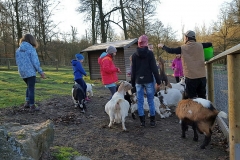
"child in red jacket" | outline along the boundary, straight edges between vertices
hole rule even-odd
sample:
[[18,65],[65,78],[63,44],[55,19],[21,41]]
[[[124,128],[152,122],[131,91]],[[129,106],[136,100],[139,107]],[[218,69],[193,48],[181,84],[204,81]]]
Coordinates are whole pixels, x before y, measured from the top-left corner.
[[113,56],[115,56],[117,51],[116,47],[110,46],[106,49],[106,52],[103,52],[98,59],[98,62],[100,66],[100,71],[102,79],[102,83],[110,90],[112,96],[116,91],[116,86],[115,82],[119,81],[118,80],[117,72],[118,73],[120,73],[121,72],[119,68],[116,67],[113,61]]

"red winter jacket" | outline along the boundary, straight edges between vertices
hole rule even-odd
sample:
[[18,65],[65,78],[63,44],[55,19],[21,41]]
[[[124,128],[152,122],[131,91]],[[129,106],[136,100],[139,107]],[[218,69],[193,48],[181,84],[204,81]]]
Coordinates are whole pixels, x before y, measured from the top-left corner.
[[98,58],[98,62],[100,66],[100,71],[102,79],[102,83],[105,85],[111,84],[117,82],[118,80],[117,71],[118,73],[118,68],[116,67],[115,66],[112,60],[112,56],[108,54],[106,56],[102,56],[103,54]]

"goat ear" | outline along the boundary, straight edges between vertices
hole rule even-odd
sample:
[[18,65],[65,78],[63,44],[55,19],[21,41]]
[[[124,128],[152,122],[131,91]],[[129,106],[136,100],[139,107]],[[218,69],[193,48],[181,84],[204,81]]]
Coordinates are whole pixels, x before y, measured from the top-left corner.
[[119,85],[120,85],[122,81],[120,80],[121,81],[117,81],[116,84]]
[[161,96],[161,92],[159,92],[161,91],[157,92],[157,96],[160,97]]

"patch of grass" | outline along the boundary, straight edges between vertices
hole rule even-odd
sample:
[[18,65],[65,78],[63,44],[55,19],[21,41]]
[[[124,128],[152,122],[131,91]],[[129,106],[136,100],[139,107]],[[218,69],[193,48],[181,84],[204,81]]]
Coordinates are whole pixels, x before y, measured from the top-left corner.
[[[55,67],[43,67],[43,71],[45,72],[47,78],[45,79],[41,79],[39,74],[37,74],[36,82],[35,87],[35,102],[36,102],[52,98],[57,95],[58,96],[71,95],[71,90],[74,83],[72,67],[68,66],[69,67],[65,67],[59,68],[57,72]],[[22,79],[19,75],[19,74],[16,68],[14,69],[16,70],[4,70],[0,72],[0,108],[4,108],[13,106],[17,106],[23,104],[25,100],[26,86],[25,82]],[[90,77],[88,72],[88,76],[84,78],[85,82],[89,83],[93,83],[97,85],[102,83],[98,80],[94,81],[90,81]]]
[[26,138],[26,135],[24,134],[19,134],[17,137],[17,139],[21,140]]
[[80,155],[77,151],[70,147],[66,147],[54,146],[53,149],[53,154],[54,158],[56,158],[58,160],[70,160],[75,156],[80,156]]

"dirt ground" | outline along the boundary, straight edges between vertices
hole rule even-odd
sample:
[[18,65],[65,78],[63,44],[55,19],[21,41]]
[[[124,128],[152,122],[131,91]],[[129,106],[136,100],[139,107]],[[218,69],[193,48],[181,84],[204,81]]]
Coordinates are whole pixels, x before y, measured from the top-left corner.
[[[41,108],[40,112],[31,113],[26,109],[24,109],[22,105],[8,109],[0,109],[0,123],[9,122],[17,122],[21,124],[25,124],[40,123],[50,119],[55,123],[55,132],[53,146],[65,146],[74,148],[83,155],[95,160],[158,160],[156,159],[165,160],[225,160],[229,159],[228,145],[223,135],[216,124],[214,128],[211,144],[201,151],[200,144],[202,143],[204,136],[199,134],[199,141],[197,142],[193,141],[193,132],[190,127],[186,135],[186,139],[181,139],[181,128],[178,120],[174,113],[169,118],[161,119],[159,115],[156,115],[156,122],[157,126],[154,128],[150,128],[149,119],[146,119],[146,128],[139,128],[140,123],[139,118],[135,120],[129,115],[126,119],[126,124],[127,131],[122,131],[121,124],[114,124],[112,129],[108,128],[109,121],[109,117],[104,111],[104,107],[110,96],[110,92],[102,86],[93,86],[94,97],[92,97],[90,102],[87,103],[87,112],[84,114],[80,113],[79,109],[75,108],[72,101],[71,96],[56,97],[46,101],[39,102],[38,104]],[[50,160],[54,160],[50,153],[47,159]],[[170,82],[174,82],[174,78],[170,77]]]

